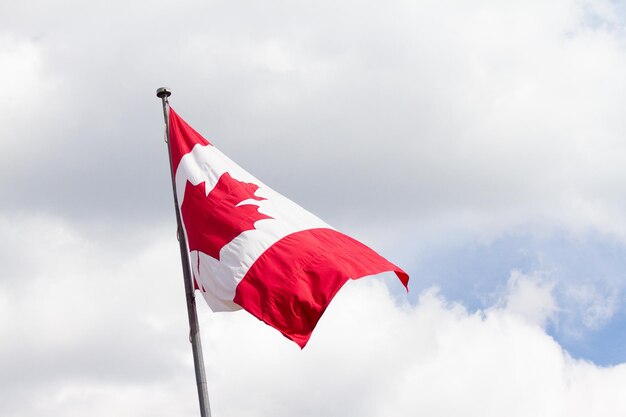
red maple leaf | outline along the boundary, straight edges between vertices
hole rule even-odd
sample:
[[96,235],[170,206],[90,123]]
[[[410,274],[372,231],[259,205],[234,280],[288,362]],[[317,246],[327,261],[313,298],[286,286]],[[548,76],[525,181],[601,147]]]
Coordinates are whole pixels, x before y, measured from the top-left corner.
[[272,218],[264,214],[258,212],[258,206],[253,204],[239,204],[248,199],[260,201],[266,199],[253,195],[259,187],[251,183],[242,182],[232,178],[229,173],[224,173],[219,179],[215,187],[206,196],[206,183],[203,182],[195,186],[187,181],[181,212],[186,227],[190,251],[198,250],[218,260],[221,248],[245,231],[254,229],[255,221]]

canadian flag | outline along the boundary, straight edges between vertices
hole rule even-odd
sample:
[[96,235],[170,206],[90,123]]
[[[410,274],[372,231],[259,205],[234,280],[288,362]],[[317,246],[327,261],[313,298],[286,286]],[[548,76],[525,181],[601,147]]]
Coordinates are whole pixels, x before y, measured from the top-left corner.
[[191,127],[170,108],[169,112],[170,148],[175,185],[183,227],[189,250],[189,260],[196,287],[200,291],[213,311],[231,311],[243,308],[302,347],[306,345],[316,324],[334,296],[347,280],[393,270],[407,289],[409,277],[405,272],[363,244],[337,231],[320,219],[267,186],[229,159]]

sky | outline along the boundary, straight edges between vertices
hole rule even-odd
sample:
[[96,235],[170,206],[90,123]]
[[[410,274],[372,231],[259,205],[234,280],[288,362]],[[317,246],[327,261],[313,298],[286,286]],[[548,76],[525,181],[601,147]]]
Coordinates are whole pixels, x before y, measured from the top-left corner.
[[198,303],[210,400],[214,416],[544,416],[624,416],[626,408],[622,387],[626,384],[626,159],[626,3],[617,0],[491,1],[177,1],[0,1],[0,145],[0,415],[4,417],[59,416],[196,416],[198,410],[160,100],[155,95],[157,87],[170,86],[172,107],[225,154],[267,184],[405,269],[411,277],[408,295],[391,273],[348,283],[330,305],[304,351],[245,312],[217,313]]

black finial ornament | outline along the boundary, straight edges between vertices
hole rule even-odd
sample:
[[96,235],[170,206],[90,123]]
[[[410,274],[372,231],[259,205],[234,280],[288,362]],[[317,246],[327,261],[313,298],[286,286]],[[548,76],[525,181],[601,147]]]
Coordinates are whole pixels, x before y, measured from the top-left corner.
[[162,88],[158,88],[156,93],[157,97],[162,98],[166,98],[170,96],[171,96],[172,93],[170,88],[166,87],[160,87]]

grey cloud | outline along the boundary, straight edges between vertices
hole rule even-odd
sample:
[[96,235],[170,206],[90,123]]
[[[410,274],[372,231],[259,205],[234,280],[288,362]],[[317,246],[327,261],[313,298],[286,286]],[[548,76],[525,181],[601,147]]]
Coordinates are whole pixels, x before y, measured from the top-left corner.
[[[41,49],[45,77],[58,81],[54,97],[41,97],[40,102],[63,108],[63,120],[48,121],[46,154],[17,167],[3,181],[12,198],[2,204],[9,210],[24,208],[48,211],[84,222],[90,217],[126,222],[154,221],[171,215],[160,106],[153,90],[164,83],[174,88],[173,105],[201,132],[258,177],[331,221],[346,212],[365,207],[372,223],[409,215],[427,222],[445,210],[486,212],[490,218],[515,210],[521,221],[538,215],[552,217],[564,209],[574,213],[570,223],[588,219],[573,206],[572,198],[593,199],[599,186],[612,191],[625,180],[598,169],[615,163],[596,143],[621,155],[624,151],[614,138],[623,128],[620,116],[601,109],[620,108],[621,70],[612,70],[609,63],[624,65],[623,53],[619,48],[619,33],[603,28],[585,28],[576,7],[564,2],[541,13],[532,6],[516,12],[495,8],[502,20],[461,9],[430,5],[407,7],[395,3],[381,10],[372,4],[349,5],[307,4],[300,8],[247,3],[241,8],[224,4],[198,5],[192,14],[160,2],[147,13],[134,7],[118,14],[116,2],[101,10],[78,8],[78,18],[68,25],[63,15],[31,27],[14,23],[7,26],[24,38],[34,35],[34,27],[47,34],[32,42]],[[624,204],[609,191],[600,196],[606,207]],[[25,129],[14,138],[20,142],[37,142],[31,132]],[[507,26],[511,22],[527,23],[538,17],[527,29]],[[596,56],[596,67],[585,66],[590,52]],[[597,158],[590,159],[588,149],[598,149]],[[607,89],[607,75],[615,84]],[[571,182],[586,176],[585,183]]]
[[[580,148],[565,148],[574,139],[587,147],[590,141],[614,146],[610,131],[600,137],[584,137],[584,133],[603,123],[584,97],[568,87],[583,84],[589,92],[601,85],[600,73],[583,69],[559,87],[557,74],[534,69],[540,61],[562,52],[553,44],[542,47],[533,44],[534,36],[518,41],[518,47],[530,54],[530,62],[514,61],[515,52],[505,52],[499,42],[492,46],[480,44],[490,27],[464,41],[456,36],[441,40],[445,55],[420,42],[422,33],[412,28],[409,19],[401,21],[394,32],[333,21],[327,33],[314,32],[301,13],[290,17],[310,30],[294,29],[296,35],[283,39],[263,25],[251,23],[243,33],[218,25],[214,28],[194,20],[177,34],[178,49],[172,40],[139,53],[135,71],[117,69],[116,50],[101,50],[110,72],[100,88],[113,91],[120,106],[104,103],[88,106],[85,128],[63,155],[75,155],[77,165],[70,164],[58,174],[59,186],[53,186],[45,201],[53,201],[77,188],[89,189],[86,202],[97,215],[150,213],[159,201],[155,195],[167,187],[163,149],[151,140],[160,137],[160,110],[152,95],[159,74],[175,74],[167,81],[175,87],[174,105],[201,131],[242,165],[286,194],[314,209],[333,216],[335,210],[368,206],[373,217],[378,213],[401,215],[408,205],[414,214],[429,215],[451,207],[500,212],[532,202],[527,211],[570,208],[569,195],[589,192],[569,180],[595,169],[605,159],[589,160]],[[584,42],[601,42],[593,32],[584,32],[568,41],[573,52],[562,55],[563,63],[581,64],[587,51]],[[81,100],[92,103],[94,80],[91,84],[82,86]],[[86,73],[92,73],[91,59],[71,62]],[[87,187],[75,172],[89,172],[95,187]],[[619,185],[620,177],[606,179],[598,172],[593,183],[609,181]],[[166,62],[157,59],[160,50],[173,51]],[[490,54],[495,53],[514,62],[492,61]],[[121,155],[142,154],[142,162]],[[56,202],[60,210],[69,210],[68,203]],[[522,73],[529,68],[530,79],[524,81]],[[562,64],[552,61],[549,68],[558,69]],[[408,14],[419,22],[423,19],[414,12]],[[558,42],[561,34],[546,33]],[[219,10],[226,17],[233,11]],[[124,131],[116,131],[115,126],[125,126]],[[467,29],[475,30],[471,19]],[[412,203],[399,206],[397,200]],[[585,114],[578,122],[576,114]]]

